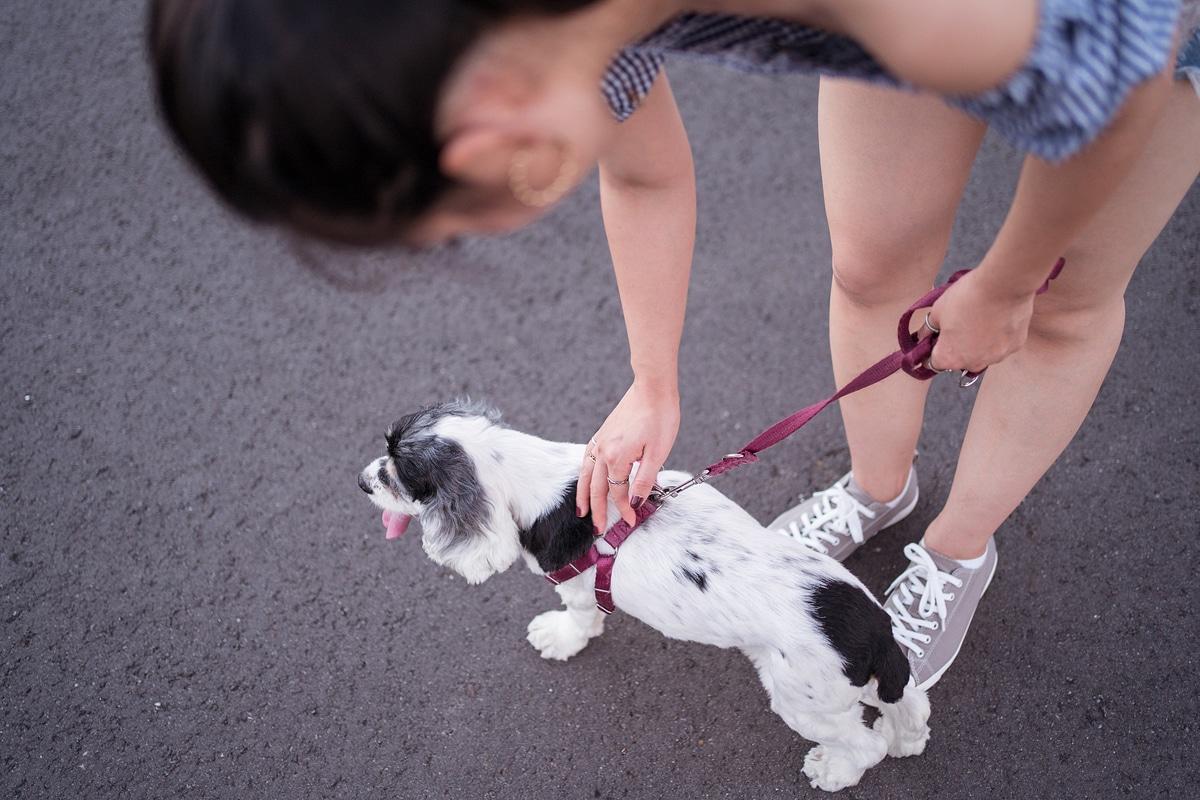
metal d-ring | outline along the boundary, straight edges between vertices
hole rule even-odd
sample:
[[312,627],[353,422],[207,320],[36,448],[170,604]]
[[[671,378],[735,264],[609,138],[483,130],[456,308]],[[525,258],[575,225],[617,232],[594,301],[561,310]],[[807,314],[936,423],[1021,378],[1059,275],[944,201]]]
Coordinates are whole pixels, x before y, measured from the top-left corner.
[[961,372],[958,384],[960,388],[969,388],[978,382],[982,376],[983,372],[973,373],[964,369]]

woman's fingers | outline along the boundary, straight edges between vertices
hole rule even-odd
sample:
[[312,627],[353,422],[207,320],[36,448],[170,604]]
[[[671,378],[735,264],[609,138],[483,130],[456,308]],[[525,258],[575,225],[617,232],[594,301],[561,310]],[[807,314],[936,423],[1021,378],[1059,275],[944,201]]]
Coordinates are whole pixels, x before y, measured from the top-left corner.
[[631,507],[629,489],[629,480],[632,470],[632,458],[627,462],[623,459],[609,466],[609,496],[615,505],[620,516],[627,522],[632,525],[636,519],[636,515]]
[[975,358],[965,358],[958,355],[953,348],[939,340],[935,345],[927,361],[931,368],[939,372],[957,370],[965,370],[976,373],[982,372],[993,363],[998,363],[1002,358],[987,359]]
[[932,327],[938,335],[927,361],[931,368],[940,372],[966,369],[973,372],[983,371],[989,365],[977,359],[969,360],[961,357],[954,346],[956,332],[951,332],[944,336],[942,332],[936,305],[929,313],[927,324],[923,324],[920,335],[922,339],[933,334]]
[[635,480],[633,481],[630,489],[631,501],[631,506],[635,508],[648,498],[654,486],[658,473],[662,466],[662,462],[647,451],[639,464]]
[[[928,311],[924,321],[916,332],[919,341],[940,334],[941,330],[937,317],[936,306]],[[935,341],[929,355],[926,360],[926,365],[930,368],[940,372],[950,368],[943,365],[942,361],[933,353],[939,349],[940,339]]]
[[592,474],[595,463],[593,451],[595,447],[594,440],[587,445],[580,469],[576,491],[576,508],[577,516],[581,518],[587,515],[590,508],[590,490]]
[[607,527],[607,523],[608,467],[602,455],[598,453],[591,474],[589,498],[593,524],[597,534],[603,533]]

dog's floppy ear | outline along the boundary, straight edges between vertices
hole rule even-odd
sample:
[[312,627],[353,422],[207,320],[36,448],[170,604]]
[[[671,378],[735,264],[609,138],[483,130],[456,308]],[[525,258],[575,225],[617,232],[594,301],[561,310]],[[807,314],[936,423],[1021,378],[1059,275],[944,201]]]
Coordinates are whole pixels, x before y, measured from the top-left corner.
[[429,408],[403,416],[391,425],[386,434],[387,450],[402,486],[415,501],[426,503],[436,493],[439,480],[439,473],[455,470],[457,457],[446,441],[430,433],[430,429],[437,418],[434,408]]
[[413,499],[422,503],[428,503],[436,493],[442,473],[453,472],[457,454],[447,447],[445,441],[433,436],[423,436],[416,439],[399,442],[394,446],[389,445],[389,451],[399,482]]
[[458,544],[469,537],[479,534],[488,517],[489,503],[476,471],[474,462],[459,443],[436,435],[422,435],[397,440],[389,449],[399,482],[413,499],[421,504],[435,517],[439,537],[448,545]]
[[594,526],[590,513],[581,519],[576,515],[575,504],[576,481],[572,481],[565,489],[560,502],[547,510],[525,529],[519,532],[521,547],[536,559],[540,568],[546,572],[551,572],[564,566],[584,554],[591,545],[594,535]]

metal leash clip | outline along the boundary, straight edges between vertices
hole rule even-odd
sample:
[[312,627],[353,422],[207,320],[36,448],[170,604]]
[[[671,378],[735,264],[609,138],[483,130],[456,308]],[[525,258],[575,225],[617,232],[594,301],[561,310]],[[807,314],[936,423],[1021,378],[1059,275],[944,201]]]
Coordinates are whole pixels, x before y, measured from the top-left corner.
[[[664,501],[673,497],[685,490],[694,486],[705,483],[711,476],[710,468],[705,468],[702,472],[676,486],[664,488],[655,483],[651,490],[649,500],[660,506]],[[741,452],[727,454],[724,458],[744,458],[745,454]]]
[[708,480],[710,472],[707,468],[702,472],[686,481],[675,486],[664,488],[655,483],[650,495],[650,500],[659,506],[665,501],[677,495],[683,491],[696,485],[702,484]]

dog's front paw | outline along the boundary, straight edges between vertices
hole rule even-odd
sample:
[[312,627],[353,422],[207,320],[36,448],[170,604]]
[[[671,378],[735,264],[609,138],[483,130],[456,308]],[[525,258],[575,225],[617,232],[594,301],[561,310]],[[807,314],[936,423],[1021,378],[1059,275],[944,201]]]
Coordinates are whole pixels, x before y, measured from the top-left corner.
[[597,621],[594,631],[582,628],[572,619],[570,612],[561,610],[546,612],[535,617],[528,625],[527,641],[546,659],[566,660],[578,653],[585,647],[589,639],[602,631],[603,619]]
[[805,757],[803,771],[813,787],[831,792],[835,792],[858,783],[865,771],[857,767],[845,757],[821,744],[810,750]]

